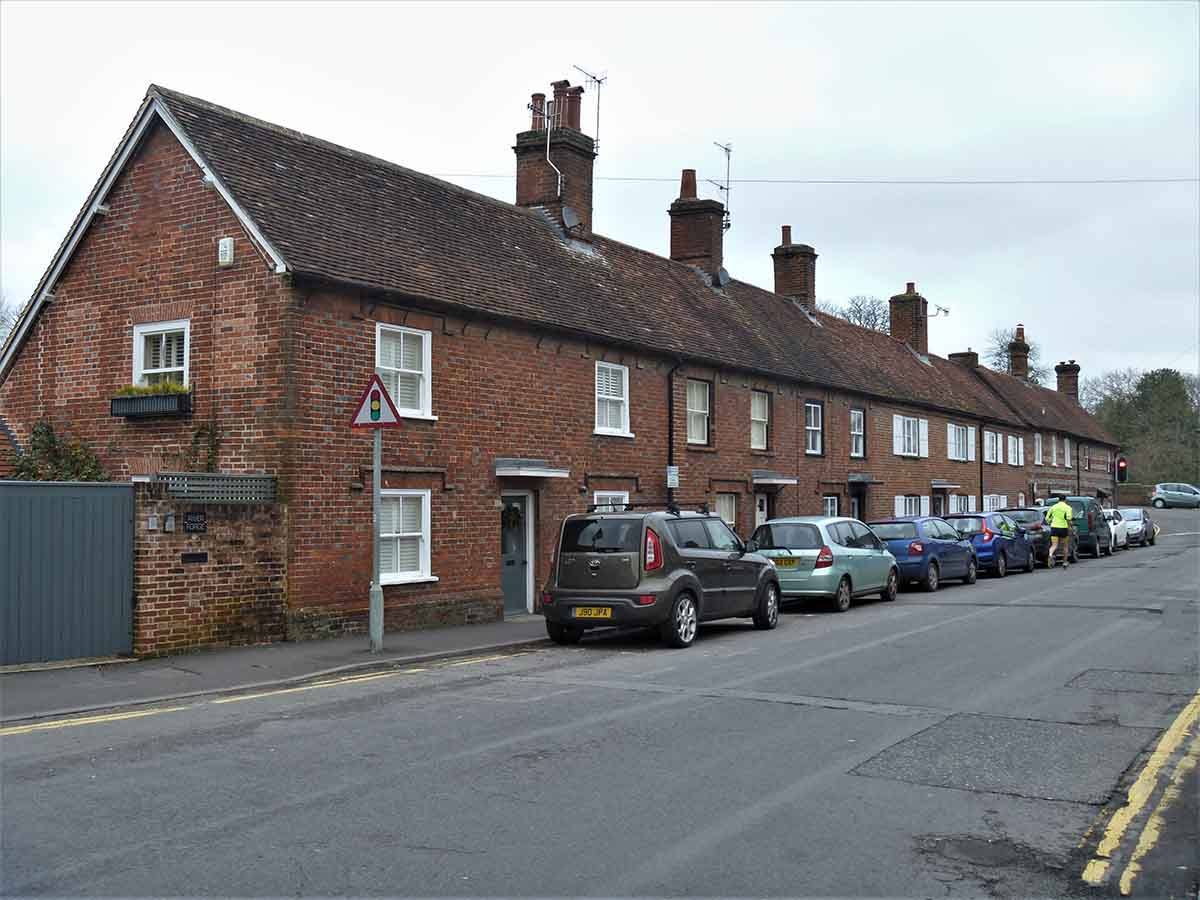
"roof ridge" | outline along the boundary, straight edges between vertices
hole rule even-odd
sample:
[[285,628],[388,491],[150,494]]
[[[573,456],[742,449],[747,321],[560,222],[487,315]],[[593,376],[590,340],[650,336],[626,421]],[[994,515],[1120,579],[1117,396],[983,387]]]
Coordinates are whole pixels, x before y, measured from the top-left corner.
[[519,206],[408,167],[384,158],[350,148],[308,133],[277,124],[201,98],[151,83],[146,93],[187,104],[194,104],[206,110],[230,117],[240,122],[336,152],[352,160],[376,164],[435,185],[455,191],[503,208],[528,215],[533,212],[531,208]]

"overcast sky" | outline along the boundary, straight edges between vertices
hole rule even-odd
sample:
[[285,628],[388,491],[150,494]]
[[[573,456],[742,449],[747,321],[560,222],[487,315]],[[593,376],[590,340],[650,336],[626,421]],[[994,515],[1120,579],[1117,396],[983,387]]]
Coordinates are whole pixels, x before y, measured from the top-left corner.
[[[657,252],[668,253],[668,205],[677,194],[680,168],[697,167],[702,179],[723,176],[724,158],[713,142],[731,142],[736,179],[1190,179],[1181,183],[1040,185],[734,184],[724,260],[733,277],[771,288],[771,255],[783,223],[818,250],[817,297],[839,303],[855,293],[889,297],[913,280],[928,299],[952,310],[930,323],[931,350],[941,354],[983,345],[990,329],[1023,323],[1050,363],[1074,356],[1088,375],[1125,366],[1197,369],[1200,297],[1200,4],[1178,3],[917,3],[592,5],[564,3],[462,5],[97,3],[64,5],[0,4],[0,283],[10,301],[25,302],[152,81],[450,180],[508,201],[514,199],[512,137],[528,125],[528,96],[558,79],[582,80],[574,65],[604,74],[594,220],[597,232]],[[594,93],[584,103],[585,131],[595,129]],[[603,180],[621,177],[661,177],[661,182]]]

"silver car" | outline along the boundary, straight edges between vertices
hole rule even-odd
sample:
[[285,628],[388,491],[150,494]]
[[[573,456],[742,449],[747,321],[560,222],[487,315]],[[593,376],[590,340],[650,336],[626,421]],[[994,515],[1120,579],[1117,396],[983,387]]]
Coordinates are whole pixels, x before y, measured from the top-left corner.
[[1155,487],[1150,499],[1153,506],[1159,509],[1169,507],[1200,508],[1200,489],[1185,483],[1158,483]]

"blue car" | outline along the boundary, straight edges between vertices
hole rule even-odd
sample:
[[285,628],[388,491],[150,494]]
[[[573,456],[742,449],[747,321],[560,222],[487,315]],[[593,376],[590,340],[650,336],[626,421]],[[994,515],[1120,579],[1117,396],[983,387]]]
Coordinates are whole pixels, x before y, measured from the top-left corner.
[[866,523],[885,544],[898,562],[901,583],[917,581],[928,591],[936,591],[944,578],[961,579],[966,585],[976,582],[977,562],[972,542],[964,538],[942,518],[928,516],[900,517]]
[[1036,546],[1027,539],[1024,528],[1007,514],[993,512],[988,513],[958,514],[946,517],[946,521],[973,544],[979,568],[998,577],[1004,577],[1010,570],[1021,569],[1027,572],[1034,572],[1036,563]]

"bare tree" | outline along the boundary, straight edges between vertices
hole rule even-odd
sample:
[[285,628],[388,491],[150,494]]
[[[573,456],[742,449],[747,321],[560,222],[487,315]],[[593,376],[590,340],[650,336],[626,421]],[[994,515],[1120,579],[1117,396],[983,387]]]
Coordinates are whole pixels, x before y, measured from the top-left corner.
[[[997,371],[1012,374],[1009,347],[1015,336],[1015,328],[996,328],[989,333],[983,355],[985,364]],[[1034,384],[1044,384],[1049,382],[1050,371],[1041,361],[1041,348],[1036,342],[1026,340],[1029,347],[1027,379]]]
[[848,299],[845,305],[841,305],[827,301],[822,301],[817,305],[821,311],[840,317],[854,324],[867,329],[884,333],[890,333],[890,308],[887,302],[878,297],[867,295],[857,295]]
[[19,314],[19,309],[17,305],[9,301],[5,295],[0,294],[0,344],[3,344],[8,334],[15,325]]
[[1082,378],[1080,389],[1080,402],[1089,412],[1096,413],[1103,404],[1127,403],[1136,395],[1138,384],[1143,374],[1141,370],[1131,367],[1105,372],[1100,375]]

